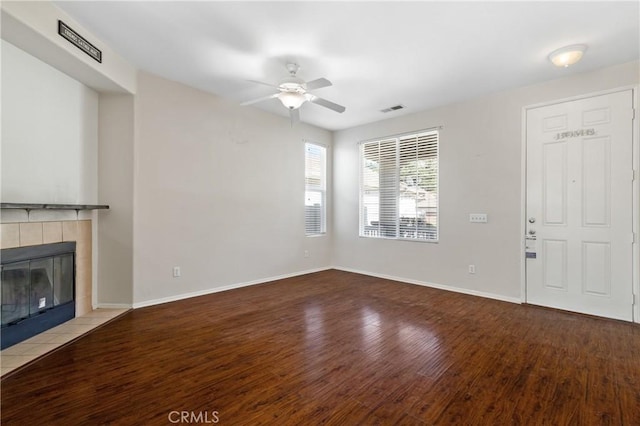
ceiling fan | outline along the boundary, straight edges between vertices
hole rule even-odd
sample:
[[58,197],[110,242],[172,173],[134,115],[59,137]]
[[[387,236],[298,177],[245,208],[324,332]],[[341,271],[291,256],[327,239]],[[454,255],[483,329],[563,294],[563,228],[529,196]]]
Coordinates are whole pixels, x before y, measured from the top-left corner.
[[312,94],[308,91],[331,86],[331,82],[325,78],[321,78],[306,82],[296,76],[300,66],[294,63],[290,63],[285,66],[291,75],[278,85],[254,81],[253,82],[276,88],[278,92],[273,94],[241,103],[241,105],[249,105],[274,98],[278,98],[285,107],[289,109],[292,125],[300,120],[299,111],[300,106],[307,101],[330,109],[339,113],[345,112],[346,108],[342,106]]

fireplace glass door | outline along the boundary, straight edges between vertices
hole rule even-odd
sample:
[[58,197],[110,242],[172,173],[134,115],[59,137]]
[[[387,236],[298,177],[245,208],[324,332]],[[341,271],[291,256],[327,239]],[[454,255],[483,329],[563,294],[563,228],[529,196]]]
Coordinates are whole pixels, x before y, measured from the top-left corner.
[[2,327],[42,313],[53,308],[74,301],[74,269],[73,254],[65,254],[52,257],[3,265],[1,274],[2,284],[1,300],[2,308]]
[[2,286],[1,322],[2,326],[14,323],[29,316],[30,312],[29,308],[30,274],[29,261],[3,265],[1,274]]

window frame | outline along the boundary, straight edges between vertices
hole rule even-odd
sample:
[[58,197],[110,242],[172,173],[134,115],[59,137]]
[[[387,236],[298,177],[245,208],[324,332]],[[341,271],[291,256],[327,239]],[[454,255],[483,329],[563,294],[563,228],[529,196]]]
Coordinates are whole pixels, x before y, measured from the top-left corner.
[[[442,126],[430,128],[361,141],[358,144],[358,157],[359,165],[358,172],[359,178],[358,195],[359,199],[358,222],[358,236],[362,238],[368,238],[385,240],[406,241],[425,243],[439,243],[440,239],[440,154],[441,132]],[[400,176],[401,168],[400,155],[401,151],[400,144],[401,140],[413,137],[419,138],[436,134],[435,150],[436,168],[434,176],[436,182],[435,189],[435,238],[404,237],[400,233],[402,217],[400,211],[400,202],[401,194],[400,185],[401,181]],[[367,235],[365,228],[367,225],[364,220],[365,202],[364,173],[365,161],[364,148],[367,144],[388,142],[393,140],[395,144],[395,210],[395,236],[383,235]],[[380,208],[377,213],[380,214]]]
[[[305,202],[304,207],[305,211],[304,216],[305,237],[315,237],[327,235],[327,177],[328,147],[324,144],[309,140],[304,140],[303,150],[304,148],[304,188]],[[322,151],[321,162],[321,172],[320,185],[310,185],[307,183],[308,175],[307,163],[308,145],[314,146],[320,148]],[[320,210],[320,228],[319,232],[308,232],[307,195],[309,192],[319,193],[321,201]]]

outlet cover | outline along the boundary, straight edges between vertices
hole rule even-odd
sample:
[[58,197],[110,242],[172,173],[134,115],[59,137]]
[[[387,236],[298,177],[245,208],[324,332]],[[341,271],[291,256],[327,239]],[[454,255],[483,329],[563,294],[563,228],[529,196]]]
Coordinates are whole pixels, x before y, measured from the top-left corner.
[[469,214],[469,221],[473,223],[487,223],[487,214],[477,213],[473,214]]

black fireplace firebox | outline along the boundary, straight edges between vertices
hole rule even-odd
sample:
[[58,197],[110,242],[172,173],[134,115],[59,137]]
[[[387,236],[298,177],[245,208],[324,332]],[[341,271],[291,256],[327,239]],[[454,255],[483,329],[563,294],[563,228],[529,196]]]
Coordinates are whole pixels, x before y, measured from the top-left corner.
[[75,317],[75,241],[7,249],[0,250],[1,276],[1,289],[0,293],[1,311],[0,347],[4,349],[69,320]]

